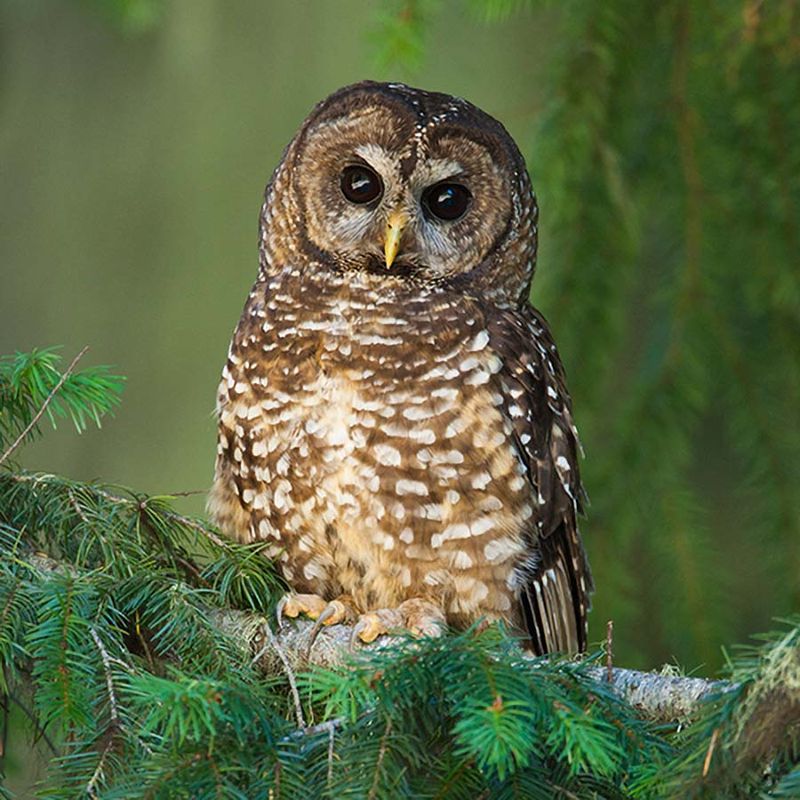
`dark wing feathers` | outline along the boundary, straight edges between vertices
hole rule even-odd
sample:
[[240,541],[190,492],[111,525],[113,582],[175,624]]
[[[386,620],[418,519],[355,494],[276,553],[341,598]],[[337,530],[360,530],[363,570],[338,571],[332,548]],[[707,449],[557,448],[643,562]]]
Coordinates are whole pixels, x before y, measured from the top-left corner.
[[490,341],[504,363],[498,375],[506,416],[512,425],[515,444],[533,490],[535,512],[528,532],[530,551],[525,561],[517,566],[515,580],[520,606],[519,612],[536,653],[584,651],[587,643],[587,618],[593,581],[577,525],[584,498],[578,463],[580,447],[571,412],[571,401],[566,388],[563,368],[545,320],[531,307],[516,310],[502,310],[489,323]]

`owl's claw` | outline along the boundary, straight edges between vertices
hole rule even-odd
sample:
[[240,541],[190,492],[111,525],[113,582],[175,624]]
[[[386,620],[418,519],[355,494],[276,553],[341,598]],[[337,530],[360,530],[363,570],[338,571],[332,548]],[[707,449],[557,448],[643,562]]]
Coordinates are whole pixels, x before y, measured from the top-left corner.
[[281,597],[276,606],[275,612],[276,620],[278,631],[281,631],[283,628],[284,619],[283,617],[284,609],[288,601],[288,594]]
[[357,640],[363,643],[370,643],[380,636],[388,633],[392,630],[403,627],[403,616],[399,609],[391,609],[385,608],[362,614],[353,629],[350,641],[350,650],[354,649]]
[[323,626],[329,626],[354,619],[355,613],[351,605],[341,598],[329,602],[321,612],[317,618],[315,623],[310,633],[306,653],[309,656],[319,633]]
[[399,629],[405,629],[415,636],[439,637],[446,630],[446,620],[442,609],[429,601],[413,598],[402,603],[395,609],[385,608],[372,611],[361,615],[352,632],[349,646],[352,650],[357,642],[370,643],[380,636]]
[[284,616],[295,618],[302,613],[313,619],[317,619],[327,606],[327,600],[315,594],[304,594],[286,593],[279,601],[276,607],[276,618],[279,631],[283,628]]

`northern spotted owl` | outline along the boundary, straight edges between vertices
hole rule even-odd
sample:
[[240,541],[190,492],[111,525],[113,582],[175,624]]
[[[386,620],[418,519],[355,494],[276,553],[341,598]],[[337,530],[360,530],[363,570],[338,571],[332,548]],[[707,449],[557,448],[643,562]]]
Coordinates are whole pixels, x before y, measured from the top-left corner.
[[360,615],[355,631],[365,642],[396,625],[427,633],[443,622],[461,628],[479,619],[504,619],[525,636],[536,653],[584,650],[591,577],[577,525],[582,496],[578,462],[578,441],[562,366],[545,320],[528,302],[537,249],[537,206],[523,158],[502,124],[464,100],[403,85],[365,82],[336,91],[313,110],[287,148],[267,188],[260,218],[260,268],[231,343],[218,394],[219,435],[215,479],[208,506],[224,532],[244,542],[262,541],[296,594],[285,599],[287,613],[306,612],[329,623]]

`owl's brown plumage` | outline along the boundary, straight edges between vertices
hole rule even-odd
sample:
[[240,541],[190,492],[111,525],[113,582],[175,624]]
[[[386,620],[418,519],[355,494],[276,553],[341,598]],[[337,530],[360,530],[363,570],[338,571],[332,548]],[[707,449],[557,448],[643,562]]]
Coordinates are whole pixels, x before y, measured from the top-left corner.
[[208,506],[224,531],[243,541],[264,540],[293,589],[333,599],[346,594],[361,613],[419,597],[435,603],[453,625],[464,626],[481,617],[505,619],[528,634],[536,652],[584,649],[591,578],[576,524],[581,498],[576,434],[560,361],[546,324],[527,301],[535,261],[537,208],[522,157],[502,125],[465,101],[400,85],[367,82],[340,90],[316,107],[289,146],[266,192],[261,218],[260,270],[233,338],[218,395],[219,437],[216,478]]

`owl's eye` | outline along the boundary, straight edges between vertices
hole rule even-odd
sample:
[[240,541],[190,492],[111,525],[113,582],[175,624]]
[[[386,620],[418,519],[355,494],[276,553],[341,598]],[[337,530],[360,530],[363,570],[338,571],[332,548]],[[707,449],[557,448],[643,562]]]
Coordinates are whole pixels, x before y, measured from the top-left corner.
[[425,208],[436,218],[446,221],[455,221],[465,214],[470,204],[472,196],[468,189],[463,185],[455,183],[439,183],[428,188],[423,192],[422,201]]
[[353,203],[360,204],[370,203],[380,197],[383,191],[383,185],[379,176],[371,168],[361,165],[350,165],[343,170],[341,178],[341,189],[346,199]]

